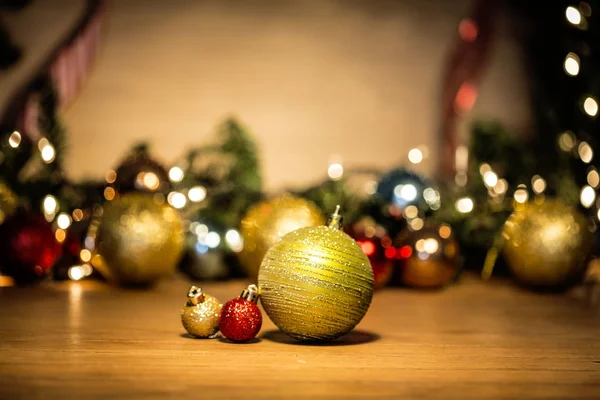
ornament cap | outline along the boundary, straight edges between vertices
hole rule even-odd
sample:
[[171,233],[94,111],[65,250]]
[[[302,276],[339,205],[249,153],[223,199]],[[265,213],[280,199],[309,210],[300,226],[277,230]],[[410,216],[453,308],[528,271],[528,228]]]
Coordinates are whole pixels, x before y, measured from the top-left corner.
[[252,284],[247,287],[247,288],[243,290],[240,296],[240,298],[241,298],[254,303],[257,303],[260,296],[258,287],[256,285]]
[[192,305],[196,305],[200,303],[204,302],[205,298],[204,291],[203,293],[202,288],[195,286],[191,286],[189,290],[187,295],[188,299],[188,304]]
[[343,216],[339,214],[340,206],[341,205],[337,205],[334,213],[330,215],[327,221],[326,226],[336,229],[341,229],[342,227],[343,220]]

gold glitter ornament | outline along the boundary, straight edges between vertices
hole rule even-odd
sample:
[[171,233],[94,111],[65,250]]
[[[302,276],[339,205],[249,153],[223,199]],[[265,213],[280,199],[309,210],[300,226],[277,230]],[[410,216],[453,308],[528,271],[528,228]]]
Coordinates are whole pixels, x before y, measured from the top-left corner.
[[342,223],[337,211],[330,219],[327,226],[309,227],[299,229],[286,235],[267,252],[260,267],[258,280],[263,308],[272,321],[284,332],[294,338],[301,340],[332,340],[349,332],[359,323],[367,311],[371,302],[374,286],[373,272],[369,260],[355,240],[339,230]]
[[542,287],[551,287],[568,285],[583,274],[585,267],[585,262],[591,252],[593,244],[593,236],[588,228],[588,220],[574,208],[567,205],[558,200],[550,199],[541,204],[530,203],[522,205],[510,216],[506,223],[502,234],[504,242],[502,250],[511,271],[515,278],[523,284]]
[[17,200],[16,196],[12,190],[4,183],[0,180],[0,225],[8,217],[12,215],[16,208]]
[[196,337],[203,338],[207,338],[214,337],[217,333],[219,329],[219,317],[222,305],[216,298],[203,292],[201,288],[195,286],[191,286],[188,292],[188,300],[181,311],[181,317],[182,325],[188,333]]
[[240,232],[244,243],[243,249],[239,254],[239,260],[250,278],[256,278],[262,260],[268,249],[288,233],[303,227],[322,225],[325,221],[321,212],[313,202],[285,194],[271,200],[262,202],[251,208],[242,220]]
[[178,213],[168,205],[157,204],[151,196],[135,193],[129,193],[109,203],[105,207],[97,233],[97,248],[102,261],[94,264],[102,275],[108,279],[117,283],[139,285],[150,284],[162,278],[173,274],[182,253],[184,239],[182,222]]

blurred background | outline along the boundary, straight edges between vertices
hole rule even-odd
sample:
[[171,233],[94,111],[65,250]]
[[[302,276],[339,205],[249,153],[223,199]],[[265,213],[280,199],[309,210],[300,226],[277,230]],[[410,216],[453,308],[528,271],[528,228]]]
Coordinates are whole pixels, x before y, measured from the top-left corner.
[[35,280],[53,271],[57,279],[81,279],[98,271],[106,279],[144,284],[162,275],[161,267],[141,279],[118,275],[124,270],[152,270],[153,254],[168,254],[167,267],[178,265],[197,279],[255,276],[265,251],[284,234],[302,226],[317,225],[339,204],[346,215],[346,231],[357,240],[380,274],[379,287],[393,280],[409,286],[442,287],[455,280],[464,265],[490,276],[492,269],[510,271],[521,283],[547,287],[562,287],[581,282],[593,256],[600,213],[595,193],[600,182],[595,155],[600,62],[597,50],[599,12],[595,1],[558,1],[543,6],[508,0],[441,0],[211,1],[0,0],[0,206],[1,271],[19,281]]

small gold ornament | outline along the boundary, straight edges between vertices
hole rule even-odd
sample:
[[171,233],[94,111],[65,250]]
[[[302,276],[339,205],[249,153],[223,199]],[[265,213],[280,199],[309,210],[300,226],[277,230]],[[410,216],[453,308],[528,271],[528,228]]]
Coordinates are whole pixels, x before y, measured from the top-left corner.
[[274,199],[257,204],[248,211],[241,223],[241,235],[243,239],[244,247],[238,256],[249,277],[255,278],[263,258],[269,248],[288,233],[303,227],[322,225],[325,221],[320,210],[312,202],[287,194],[285,194]]
[[399,234],[396,244],[400,264],[401,278],[403,284],[416,288],[442,288],[455,279],[460,269],[461,264],[459,247],[453,236],[450,226],[428,222],[424,227],[415,231],[407,228]]
[[154,201],[152,196],[134,193],[130,193],[107,204],[101,217],[97,235],[98,244],[97,248],[102,260],[94,264],[100,272],[105,277],[118,283],[139,285],[150,284],[162,278],[173,274],[182,253],[184,240],[182,222],[178,213],[168,205],[158,204]]
[[219,331],[219,316],[222,306],[218,299],[203,292],[201,288],[195,286],[191,286],[187,294],[188,299],[181,311],[181,319],[183,326],[190,335],[201,338],[208,338],[213,337]]
[[580,212],[556,199],[550,199],[541,204],[529,203],[519,206],[507,220],[502,235],[504,241],[502,250],[511,271],[515,278],[523,284],[542,287],[564,286],[581,277],[584,272],[586,261],[593,247],[593,236],[588,227],[589,222]]
[[4,183],[0,180],[0,225],[8,217],[12,215],[16,208],[17,200],[16,196],[12,190]]
[[341,226],[341,217],[338,213],[339,207],[326,226],[308,227],[296,230],[286,235],[267,252],[261,265],[258,277],[259,287],[263,308],[272,321],[284,332],[294,338],[301,340],[332,340],[349,332],[359,323],[367,311],[371,302],[374,286],[373,272],[369,260],[355,240],[339,230]]

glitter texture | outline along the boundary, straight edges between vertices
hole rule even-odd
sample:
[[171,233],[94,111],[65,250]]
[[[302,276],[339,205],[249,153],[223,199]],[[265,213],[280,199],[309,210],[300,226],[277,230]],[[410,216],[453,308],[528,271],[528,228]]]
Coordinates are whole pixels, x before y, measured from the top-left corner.
[[151,283],[163,277],[171,275],[175,270],[183,249],[183,227],[178,212],[167,205],[156,204],[151,196],[131,193],[126,195],[107,204],[100,222],[98,233],[98,245],[99,253],[102,257],[102,263],[95,265],[100,272],[110,280],[125,284],[146,284]]
[[262,325],[262,315],[257,305],[252,302],[242,298],[236,298],[227,302],[223,307],[221,311],[220,322],[220,326],[221,334],[231,341],[240,342],[248,341],[254,338],[260,330]]
[[589,230],[586,218],[574,208],[568,206],[557,200],[547,200],[542,204],[526,204],[512,214],[506,223],[503,233],[504,243],[503,252],[513,274],[521,283],[538,286],[558,286],[567,284],[582,273],[593,244],[593,237]]
[[331,340],[343,335],[353,329],[361,320],[367,311],[372,299],[374,282],[372,269],[368,259],[360,247],[351,237],[336,229],[324,226],[299,229],[285,236],[268,251],[260,268],[258,280],[263,308],[273,322],[284,332],[294,338],[302,340]]
[[241,233],[244,243],[243,251],[239,255],[240,261],[246,271],[251,278],[256,278],[261,261],[269,248],[286,234],[300,228],[311,226],[322,225],[325,221],[321,212],[312,202],[285,194],[272,200],[260,203],[250,209],[241,223]]
[[181,320],[184,327],[188,333],[194,336],[202,338],[207,338],[217,333],[219,329],[219,316],[222,306],[219,301],[214,297],[203,293],[203,301],[202,301],[195,305],[188,301],[181,310]]

